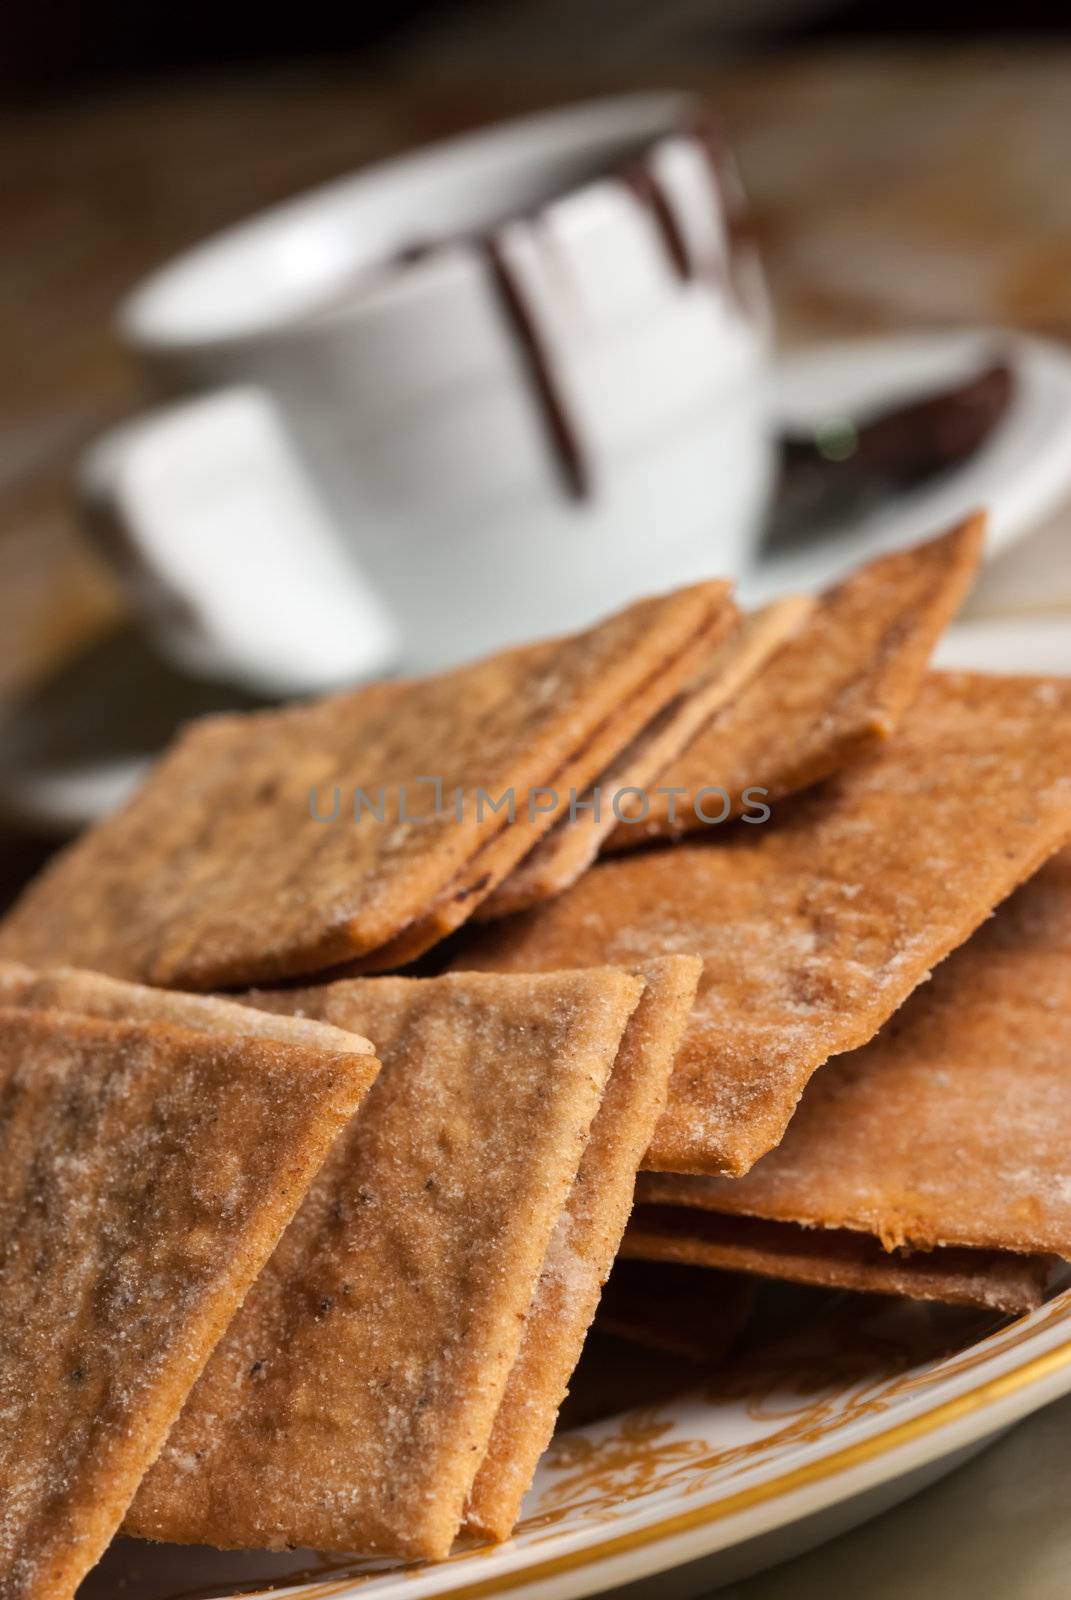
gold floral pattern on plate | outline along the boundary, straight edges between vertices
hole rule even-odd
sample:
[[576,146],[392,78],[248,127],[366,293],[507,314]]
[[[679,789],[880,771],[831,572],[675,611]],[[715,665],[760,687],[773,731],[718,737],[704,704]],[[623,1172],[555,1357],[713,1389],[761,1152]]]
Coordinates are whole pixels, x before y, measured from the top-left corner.
[[1013,1321],[982,1313],[853,1295],[802,1297],[803,1314],[783,1320],[730,1365],[674,1398],[621,1411],[601,1422],[558,1434],[546,1454],[517,1532],[505,1547],[462,1548],[438,1567],[406,1566],[297,1553],[289,1557],[250,1556],[250,1576],[238,1575],[238,1558],[220,1557],[218,1572],[192,1580],[182,1551],[126,1543],[114,1551],[79,1600],[96,1600],[122,1583],[125,1600],[199,1600],[271,1590],[303,1600],[336,1600],[353,1591],[371,1600],[416,1600],[426,1594],[472,1597],[501,1593],[554,1566],[594,1561],[641,1518],[644,1542],[657,1539],[682,1517],[697,1514],[715,1520],[756,1485],[774,1496],[802,1465],[809,1473],[860,1437],[877,1445],[906,1418],[936,1414],[951,1398],[1024,1376],[1042,1357],[1071,1368],[1071,1294],[1071,1288],[1055,1295],[1039,1310]]

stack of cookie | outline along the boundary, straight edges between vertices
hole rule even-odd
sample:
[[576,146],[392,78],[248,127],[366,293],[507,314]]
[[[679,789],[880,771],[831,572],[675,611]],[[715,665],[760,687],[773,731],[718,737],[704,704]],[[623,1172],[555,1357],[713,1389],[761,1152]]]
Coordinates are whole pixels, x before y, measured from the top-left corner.
[[12,1486],[0,1515],[3,1600],[68,1597],[114,1532],[218,1546],[303,1546],[441,1559],[459,1534],[509,1535],[619,1252],[635,1264],[607,1307],[608,1324],[673,1347],[685,1334],[637,1311],[662,1263],[1022,1310],[1039,1302],[1054,1257],[1071,1257],[1071,1208],[1061,1146],[1071,1118],[1071,856],[1071,681],[932,673],[928,658],[976,570],[983,530],[976,518],[922,548],[879,559],[816,599],[790,597],[744,616],[718,581],[640,603],[581,635],[529,645],[430,679],[386,683],[281,711],[209,719],[188,729],[127,806],[55,860],[0,927],[0,1480]]

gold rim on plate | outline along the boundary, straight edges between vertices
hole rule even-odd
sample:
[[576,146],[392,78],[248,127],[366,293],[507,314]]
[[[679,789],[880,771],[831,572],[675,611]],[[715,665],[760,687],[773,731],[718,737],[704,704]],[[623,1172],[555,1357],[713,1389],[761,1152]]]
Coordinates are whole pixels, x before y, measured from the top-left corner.
[[[617,1534],[581,1549],[547,1557],[507,1573],[463,1583],[442,1593],[450,1600],[478,1600],[561,1575],[715,1523],[784,1495],[791,1493],[893,1451],[1023,1389],[1071,1365],[1071,1337],[1060,1346],[1036,1356],[1011,1371],[994,1376],[961,1395],[950,1398],[918,1416],[900,1422],[868,1438],[840,1448],[817,1461],[799,1465],[761,1483],[733,1492],[708,1505],[675,1513],[640,1528]],[[296,1591],[301,1600],[329,1600],[354,1588],[354,1579],[342,1579]]]

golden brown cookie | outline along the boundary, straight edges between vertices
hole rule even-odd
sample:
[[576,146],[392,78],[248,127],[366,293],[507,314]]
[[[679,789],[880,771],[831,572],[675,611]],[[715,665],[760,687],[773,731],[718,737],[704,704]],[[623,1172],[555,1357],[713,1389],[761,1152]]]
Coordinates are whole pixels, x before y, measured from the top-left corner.
[[206,1360],[308,1189],[330,1145],[362,1101],[368,1077],[365,1054],[328,1054],[251,1038],[222,1039],[179,1028],[103,1021],[56,1012],[4,1009],[0,1011],[0,1514],[0,1597],[4,1600],[67,1600],[109,1541]]
[[1011,1313],[1029,1311],[1041,1303],[1051,1258],[1002,1252],[949,1247],[917,1252],[886,1252],[874,1237],[846,1230],[814,1229],[681,1207],[638,1204],[621,1248],[625,1258],[721,1269],[825,1287],[897,1295],[915,1299],[980,1306]]
[[601,863],[555,901],[473,934],[453,962],[457,968],[526,972],[608,960],[626,966],[653,955],[697,952],[705,962],[697,1000],[675,1068],[670,1099],[644,1164],[654,1169],[739,1174],[780,1141],[805,1083],[822,1061],[866,1042],[936,965],[1071,834],[1071,680],[932,674],[898,734],[875,755],[781,809],[770,825],[738,827],[730,837]]
[[[825,593],[797,631],[661,776],[660,789],[676,789],[676,795],[654,794],[645,820],[618,826],[606,844],[611,851],[704,829],[695,804],[704,789],[719,788],[729,795],[734,813],[746,810],[740,798],[751,787],[762,788],[768,801],[790,794],[833,774],[869,753],[893,732],[917,692],[936,641],[961,604],[977,570],[984,538],[984,516],[976,515],[946,534],[921,545],[872,560]],[[719,798],[710,795],[700,800],[700,810],[717,813]]]
[[647,962],[637,971],[645,983],[643,995],[627,1026],[573,1186],[555,1228],[536,1290],[526,1317],[523,1339],[465,1510],[467,1527],[502,1540],[511,1533],[540,1456],[548,1443],[631,1211],[636,1171],[666,1100],[672,1066],[694,998],[701,965],[696,958],[675,957]]
[[[550,814],[520,803],[510,821],[477,850],[430,909],[384,945],[348,964],[345,975],[392,971],[415,960],[463,924],[506,882],[549,831],[558,831]],[[711,624],[624,701],[589,739],[553,774],[547,793],[558,797],[554,815],[563,817],[567,827],[574,807],[578,815],[589,784],[632,741],[637,729],[648,727],[668,703],[674,703],[698,669],[736,625],[736,609],[727,601],[716,609]]]
[[805,596],[789,596],[742,618],[724,641],[704,650],[701,666],[687,686],[664,707],[600,774],[596,789],[588,792],[572,817],[564,817],[531,848],[521,862],[477,908],[475,921],[492,920],[552,898],[578,879],[596,859],[603,842],[617,825],[617,812],[624,816],[639,803],[636,796],[654,791],[664,769],[692,742],[696,735],[802,624],[815,603]]
[[163,1023],[224,1036],[254,1036],[325,1051],[365,1056],[366,1087],[380,1069],[371,1042],[352,1032],[320,1022],[257,1010],[233,1000],[150,987],[67,966],[38,971],[17,963],[0,961],[0,1005],[37,1010],[56,1010],[115,1021]]
[[[507,823],[508,807],[493,809],[512,789],[520,815],[544,803],[536,791],[559,780],[612,718],[626,744],[638,727],[624,725],[626,707],[656,679],[665,677],[667,699],[678,689],[669,667],[733,612],[725,583],[710,583],[635,604],[583,634],[523,647],[429,678],[383,683],[281,710],[208,718],[189,727],[126,806],[70,847],[31,885],[0,929],[0,956],[41,966],[72,962],[118,976],[191,989],[230,987],[317,971],[377,951],[446,896],[464,890],[466,912],[494,885],[465,877],[470,862]],[[578,782],[585,788],[601,768],[597,760]],[[547,809],[532,826],[550,826],[554,815]]]
[[297,1545],[439,1559],[449,1552],[519,1349],[528,1308],[642,982],[620,971],[605,970],[513,977],[469,975],[428,980],[370,979],[250,996],[253,1001],[373,1035],[384,1066],[378,1080],[211,1360],[128,1515],[126,1531],[152,1538],[231,1546]]
[[643,1174],[637,1192],[644,1203],[696,1206],[815,1227],[858,1230],[877,1236],[888,1248],[953,1245],[1071,1256],[1071,1184],[1068,1180],[1068,1128],[1071,1124],[1071,853],[1063,851],[1029,881],[919,988],[867,1046],[831,1061],[812,1078],[781,1144],[737,1180]]

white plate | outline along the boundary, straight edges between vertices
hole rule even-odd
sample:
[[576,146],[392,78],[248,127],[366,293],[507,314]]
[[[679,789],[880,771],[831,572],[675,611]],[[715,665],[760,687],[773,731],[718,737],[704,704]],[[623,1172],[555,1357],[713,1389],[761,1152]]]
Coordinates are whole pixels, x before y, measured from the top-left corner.
[[[699,1389],[558,1435],[541,1464],[515,1537],[502,1546],[460,1552],[445,1564],[383,1570],[383,1565],[314,1557],[311,1553],[220,1552],[119,1541],[80,1593],[80,1600],[213,1599],[272,1584],[276,1593],[327,1600],[422,1600],[433,1595],[465,1600],[508,1594],[518,1600],[570,1600],[625,1585],[636,1600],[676,1600],[740,1578],[856,1525],[942,1476],[1012,1423],[1071,1389],[1071,1292],[1056,1292],[1039,1311],[1005,1324],[979,1314],[851,1295],[827,1296],[800,1290],[795,1322]],[[1039,653],[1038,623],[1020,621],[1009,625],[978,621],[953,630],[941,650],[955,662],[1018,670],[1071,667],[1071,627],[1062,621],[1049,624]]]
[[986,554],[991,556],[1036,526],[1071,493],[1071,354],[1059,344],[991,328],[831,342],[786,353],[770,376],[770,410],[778,427],[808,433],[830,418],[858,416],[964,380],[997,354],[1008,358],[1015,376],[1015,392],[1007,413],[986,444],[962,466],[856,520],[828,540],[812,541],[761,560],[740,586],[744,599],[753,603],[781,592],[823,586],[871,556],[927,538],[976,508],[987,507],[990,519]]
[[74,832],[118,806],[142,778],[148,764],[183,722],[215,710],[237,708],[252,703],[235,691],[181,676],[157,656],[135,628],[126,626],[95,643],[12,706],[0,709],[0,823],[11,823],[60,837]]
[[[662,1600],[703,1593],[841,1532],[921,1488],[1021,1417],[1071,1389],[1071,1289],[1028,1316],[1002,1325],[983,1315],[861,1297],[800,1295],[806,1316],[699,1389],[557,1436],[540,1468],[516,1535],[505,1545],[461,1552],[444,1564],[391,1570],[297,1553],[224,1553],[119,1541],[80,1593],[80,1600],[167,1600],[179,1596],[208,1600],[273,1583],[276,1593],[339,1600],[420,1600],[434,1595],[466,1600],[508,1594],[518,1600],[569,1600],[628,1584],[629,1592]],[[946,661],[1011,670],[1071,670],[1071,627],[1064,621],[1038,622],[968,622],[951,631],[941,650]]]
[[505,1545],[460,1553],[444,1564],[389,1570],[357,1562],[320,1560],[306,1552],[225,1554],[119,1541],[79,1599],[100,1600],[121,1591],[125,1600],[161,1600],[165,1596],[223,1596],[271,1582],[285,1595],[388,1600],[509,1595],[525,1600],[566,1600],[649,1579],[637,1592],[666,1600],[738,1578],[854,1525],[938,1477],[1009,1424],[1071,1388],[1071,1296],[1068,1289],[1034,1313],[1002,1326],[984,1314],[855,1296],[804,1296],[807,1315],[701,1389],[558,1436],[541,1465],[517,1534]]

